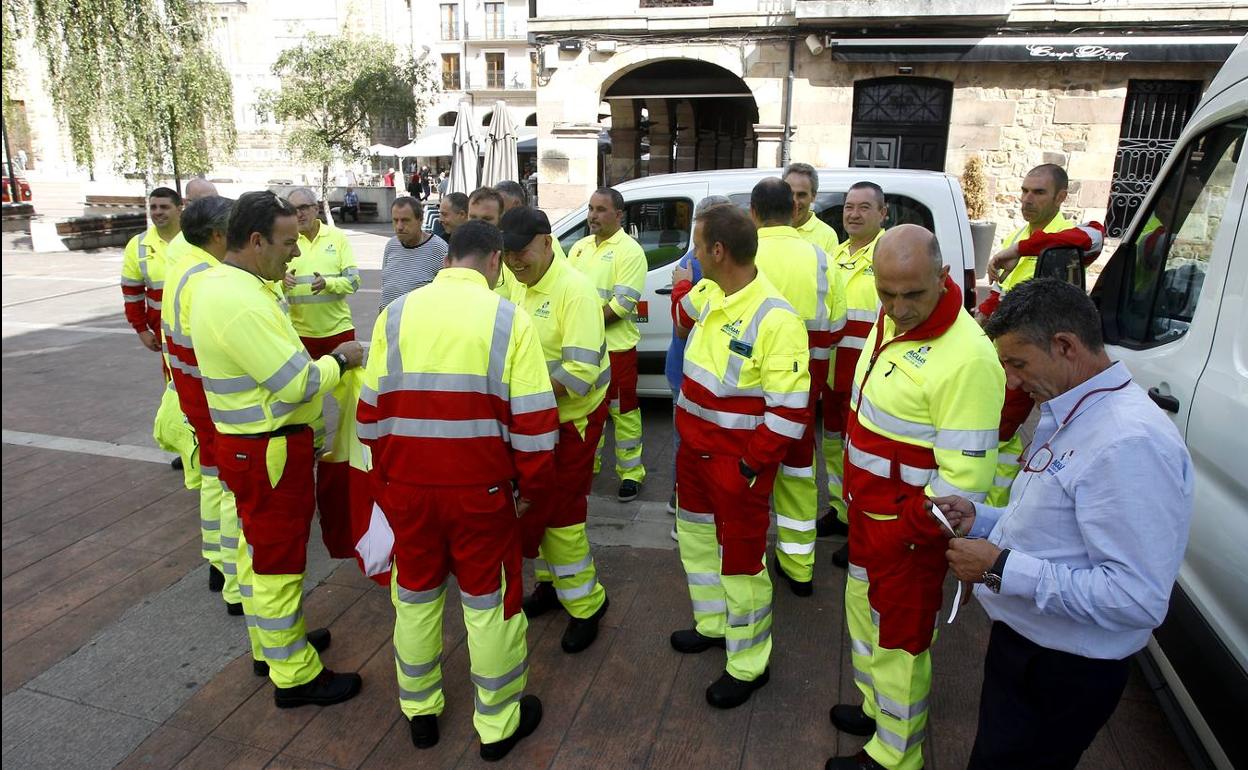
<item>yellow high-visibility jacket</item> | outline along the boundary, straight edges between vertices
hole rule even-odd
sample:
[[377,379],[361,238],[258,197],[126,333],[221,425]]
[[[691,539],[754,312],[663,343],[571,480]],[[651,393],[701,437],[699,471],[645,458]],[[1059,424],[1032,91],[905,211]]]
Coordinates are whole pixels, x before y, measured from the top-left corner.
[[[1004,294],[1019,284],[1034,277],[1039,257],[1031,256],[1021,256],[1012,271],[1001,281],[1001,289]],[[1005,236],[999,248],[1004,249],[1032,235],[1034,231],[1029,223]],[[1043,228],[1043,232],[1054,233],[1069,229],[1076,226],[1059,213]]]
[[195,286],[195,300],[190,311],[194,349],[213,421],[218,431],[227,434],[251,434],[271,432],[287,425],[309,424],[322,413],[323,397],[333,389],[340,377],[339,365],[331,355],[311,360],[282,306],[283,300],[270,283],[227,262],[204,271]]
[[[346,234],[340,229],[321,222],[316,238],[310,240],[301,232],[298,241],[300,255],[290,262],[289,269],[295,273],[296,285],[286,293],[292,323],[301,337],[320,338],[329,337],[354,328],[347,296],[359,290],[361,280],[355,257]],[[316,273],[326,280],[326,287],[315,295],[310,288]]]
[[804,224],[795,228],[803,239],[821,248],[828,254],[834,253],[840,242],[836,232],[831,226],[824,222],[812,211],[810,216]]
[[621,228],[614,234],[599,245],[592,234],[576,242],[568,255],[571,265],[587,276],[597,291],[601,305],[609,306],[619,319],[606,327],[606,340],[609,351],[617,352],[635,348],[641,337],[635,321],[637,304],[641,299],[647,271],[647,261],[643,248]]
[[870,243],[851,254],[848,240],[839,245],[833,257],[833,263],[845,286],[846,306],[846,321],[842,336],[839,340],[831,384],[834,391],[848,393],[852,384],[854,370],[868,335],[879,313],[880,303],[876,289],[873,268],[874,251],[885,230],[881,229]]
[[375,325],[357,413],[359,437],[372,451],[373,472],[381,483],[397,482],[411,485],[460,486],[517,481],[521,496],[532,499],[548,492],[554,477],[554,449],[558,436],[557,409],[538,336],[529,316],[492,292],[480,271],[461,267],[446,267],[427,285],[398,298],[383,310]]
[[827,252],[803,239],[795,228],[788,226],[771,226],[758,229],[758,247],[754,263],[795,310],[807,328],[812,360],[833,362],[835,358],[835,344],[844,330],[846,315],[845,287]]
[[167,262],[166,252],[169,244],[161,238],[155,226],[151,226],[143,233],[132,237],[125,247],[121,277],[121,287],[125,304],[124,308],[127,321],[136,331],[151,331],[159,334],[163,287]]
[[532,319],[537,329],[550,378],[561,383],[569,392],[557,397],[560,423],[571,422],[583,433],[589,416],[604,399],[610,378],[609,360],[606,345],[601,301],[587,277],[575,270],[567,261],[556,256],[544,276],[532,288],[516,281],[513,299]]

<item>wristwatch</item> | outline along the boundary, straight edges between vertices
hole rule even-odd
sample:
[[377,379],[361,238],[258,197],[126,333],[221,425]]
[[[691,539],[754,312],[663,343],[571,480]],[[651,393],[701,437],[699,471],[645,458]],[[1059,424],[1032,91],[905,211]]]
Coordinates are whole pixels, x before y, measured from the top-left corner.
[[986,588],[995,593],[999,593],[1001,588],[1003,572],[1006,561],[1010,553],[1010,549],[1005,549],[1000,554],[992,566],[982,574],[981,579]]
[[340,370],[340,374],[345,373],[349,365],[348,358],[342,353],[334,352],[331,355],[338,364]]
[[739,462],[739,472],[747,480],[747,485],[752,487],[757,477],[758,473],[747,464],[743,458]]

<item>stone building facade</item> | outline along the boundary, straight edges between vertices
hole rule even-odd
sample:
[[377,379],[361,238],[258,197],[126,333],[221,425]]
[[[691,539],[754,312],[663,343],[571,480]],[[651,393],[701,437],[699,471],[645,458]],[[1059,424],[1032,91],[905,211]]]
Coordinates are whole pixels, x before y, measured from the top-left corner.
[[[529,33],[540,49],[538,88],[540,194],[543,206],[555,213],[581,206],[595,185],[649,174],[709,168],[772,167],[799,160],[826,167],[889,166],[961,173],[969,155],[981,155],[988,175],[990,215],[1000,233],[1019,225],[1018,190],[1026,170],[1045,161],[1061,164],[1072,178],[1065,214],[1075,219],[1123,220],[1190,110],[1248,25],[1248,9],[1239,3],[1209,2],[1181,7],[1142,0],[1029,3],[957,0],[717,0],[706,2],[623,0],[612,12],[585,19],[582,4],[573,0],[538,0]],[[704,126],[708,100],[734,98],[738,115],[749,113],[750,124],[719,118]],[[601,156],[597,134],[605,127],[612,137],[610,155]]]

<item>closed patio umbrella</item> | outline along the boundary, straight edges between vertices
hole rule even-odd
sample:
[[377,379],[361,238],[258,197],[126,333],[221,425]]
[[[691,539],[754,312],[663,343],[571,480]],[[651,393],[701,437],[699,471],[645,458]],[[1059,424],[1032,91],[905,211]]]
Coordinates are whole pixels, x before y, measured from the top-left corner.
[[478,187],[478,172],[479,152],[477,143],[472,130],[472,112],[468,102],[461,102],[452,137],[452,164],[443,195],[453,192],[470,193]]
[[492,186],[504,180],[518,181],[517,137],[515,127],[506,108],[506,103],[500,100],[496,104],[490,125],[485,148],[485,156],[482,185]]

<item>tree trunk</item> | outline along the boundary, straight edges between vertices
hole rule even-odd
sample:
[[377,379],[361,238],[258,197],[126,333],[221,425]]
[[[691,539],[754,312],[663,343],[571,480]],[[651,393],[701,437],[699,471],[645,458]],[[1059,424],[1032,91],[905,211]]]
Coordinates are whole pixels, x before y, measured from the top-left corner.
[[176,122],[170,109],[169,120],[169,142],[173,174],[176,192],[181,196],[182,192],[180,181],[180,175],[177,148],[177,131]]
[[322,166],[322,174],[320,195],[321,205],[324,212],[326,222],[332,226],[333,222],[330,204],[328,197],[328,186],[329,166],[329,162],[324,162]]

